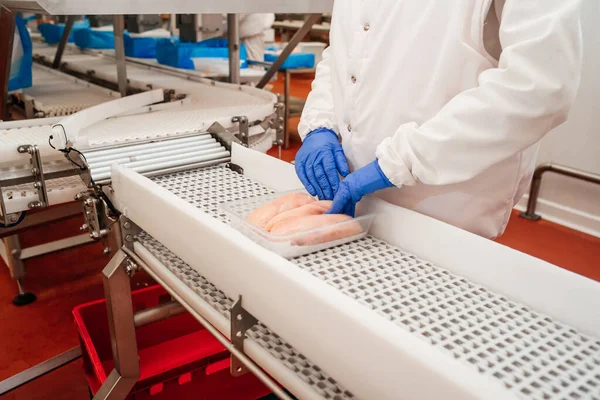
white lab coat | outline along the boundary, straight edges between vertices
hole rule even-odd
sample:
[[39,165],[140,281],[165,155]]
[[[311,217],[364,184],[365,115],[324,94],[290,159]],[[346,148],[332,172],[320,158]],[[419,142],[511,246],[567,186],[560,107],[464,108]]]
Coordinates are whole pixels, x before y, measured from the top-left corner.
[[[496,237],[504,231],[514,204],[522,197],[531,179],[540,139],[552,129],[565,121],[578,89],[582,57],[580,0],[507,0],[503,6],[494,8],[491,0],[337,0],[334,5],[330,46],[325,52],[304,110],[299,128],[301,138],[320,126],[339,132],[351,170],[355,170],[378,158],[382,170],[396,187],[379,192],[378,196],[394,204],[408,208],[489,238]],[[500,28],[493,11],[499,11]]]
[[[260,14],[239,14],[239,31],[240,41],[245,45],[248,55],[248,59],[256,61],[264,61],[265,45],[264,36],[264,32],[272,26],[275,19],[275,15],[271,13],[264,13]],[[227,24],[225,24],[225,32],[227,32]],[[226,18],[226,13],[223,17]]]

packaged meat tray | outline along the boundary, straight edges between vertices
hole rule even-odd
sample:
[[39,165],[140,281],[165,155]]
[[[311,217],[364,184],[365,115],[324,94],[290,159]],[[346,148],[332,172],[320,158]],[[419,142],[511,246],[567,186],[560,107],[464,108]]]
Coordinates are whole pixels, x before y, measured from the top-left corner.
[[[288,259],[304,255],[359,239],[367,235],[374,216],[372,214],[350,219],[341,215],[315,215],[314,208],[323,207],[323,202],[318,202],[302,191],[282,192],[235,201],[219,205],[229,216],[233,227],[258,244]],[[291,218],[274,227],[265,220],[263,224],[251,223],[248,218],[258,210],[275,203],[279,200],[283,203],[285,207],[278,209],[295,215],[293,221]],[[312,229],[305,230],[301,228],[310,226],[317,218],[319,224],[325,221],[333,221]],[[272,212],[271,220],[281,219],[283,212]],[[300,207],[312,208],[313,212],[307,211],[307,216],[297,217],[302,214]],[[273,228],[271,233],[266,227]],[[309,199],[303,201],[304,196]],[[294,232],[296,225],[298,231]],[[291,233],[281,233],[287,231]]]

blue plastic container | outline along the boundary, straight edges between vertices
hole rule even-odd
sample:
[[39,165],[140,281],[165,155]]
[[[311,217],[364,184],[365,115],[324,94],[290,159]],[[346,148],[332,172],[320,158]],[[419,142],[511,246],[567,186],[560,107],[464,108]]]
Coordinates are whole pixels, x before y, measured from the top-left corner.
[[139,37],[131,37],[128,33],[124,33],[124,41],[125,53],[127,57],[141,58],[152,59],[157,58],[157,45],[158,41],[167,38]]
[[[229,56],[228,43],[227,39],[211,39],[197,43],[180,42],[179,39],[173,38],[171,39],[159,39],[156,48],[158,62],[175,68],[188,69],[194,69],[192,58],[215,58],[228,59]],[[248,64],[247,61],[247,52],[245,46],[241,44],[240,51],[240,57],[242,68],[246,68]]]
[[74,32],[74,41],[77,46],[84,49],[96,49],[100,50],[105,49],[114,49],[114,33],[112,30],[108,31],[99,31],[88,27],[80,29]]
[[[65,29],[65,24],[54,24],[44,23],[37,26],[45,42],[51,45],[59,43],[61,39]],[[74,32],[81,29],[85,28],[89,28],[89,21],[86,19],[82,21],[75,22],[70,35],[68,42],[73,43],[74,41]]]
[[[281,71],[289,69],[314,68],[315,64],[315,55],[311,53],[291,53],[280,68]],[[264,58],[265,62],[274,62],[277,58],[279,54],[274,54],[266,53]],[[275,48],[272,47],[267,49],[268,50],[275,51]]]

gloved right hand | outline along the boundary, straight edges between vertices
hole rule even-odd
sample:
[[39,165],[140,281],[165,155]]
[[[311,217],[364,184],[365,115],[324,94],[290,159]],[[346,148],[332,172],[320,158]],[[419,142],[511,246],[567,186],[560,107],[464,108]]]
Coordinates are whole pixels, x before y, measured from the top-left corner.
[[340,179],[339,175],[346,177],[349,173],[349,169],[345,155],[341,144],[336,133],[328,129],[321,128],[311,132],[305,138],[302,145],[295,158],[295,167],[297,175],[308,192],[313,196],[317,196],[321,200],[332,200],[338,190],[340,183]]

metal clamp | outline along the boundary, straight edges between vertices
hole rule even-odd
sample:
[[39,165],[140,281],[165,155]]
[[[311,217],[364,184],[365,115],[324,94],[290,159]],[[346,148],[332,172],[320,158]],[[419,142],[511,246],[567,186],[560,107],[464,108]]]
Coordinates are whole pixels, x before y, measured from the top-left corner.
[[232,123],[238,123],[239,127],[239,131],[235,138],[239,140],[242,145],[249,148],[249,122],[247,117],[243,116],[237,116],[232,118]]
[[[81,231],[88,231],[91,239],[96,240],[101,240],[107,237],[110,231],[111,226],[115,223],[115,218],[109,214],[109,208],[104,199],[98,196],[92,191],[78,193],[75,197],[75,201],[82,201],[85,222],[80,228]],[[109,254],[110,250],[105,250],[105,253]]]
[[[250,329],[257,324],[258,320],[245,310],[242,306],[242,298],[241,294],[230,310],[230,325],[231,343],[233,347],[243,353],[244,351],[244,340],[246,337],[246,331]],[[230,371],[233,377],[237,377],[246,374],[248,371],[243,363],[232,354],[230,355]]]
[[30,162],[32,166],[31,173],[34,178],[33,186],[37,190],[38,196],[38,201],[35,201],[28,204],[29,209],[48,207],[48,200],[43,169],[43,166],[39,149],[37,145],[23,145],[18,147],[18,152],[22,154],[27,153],[30,155]]
[[123,244],[127,249],[133,250],[133,243],[135,239],[135,236],[141,232],[141,228],[132,221],[123,215],[121,215],[119,219],[120,226],[123,239]]

